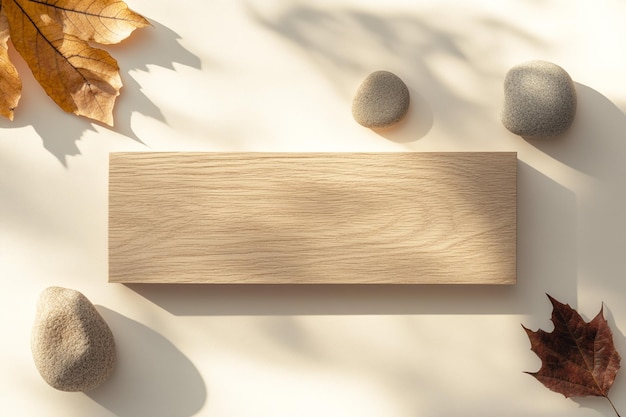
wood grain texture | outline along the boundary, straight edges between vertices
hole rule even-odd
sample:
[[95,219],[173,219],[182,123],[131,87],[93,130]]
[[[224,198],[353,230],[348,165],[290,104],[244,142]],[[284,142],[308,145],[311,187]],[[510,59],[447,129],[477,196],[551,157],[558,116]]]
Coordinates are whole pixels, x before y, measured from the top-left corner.
[[125,283],[351,283],[512,284],[516,283],[516,184],[517,158],[514,152],[474,152],[470,153],[114,153],[110,154],[109,213],[109,281]]

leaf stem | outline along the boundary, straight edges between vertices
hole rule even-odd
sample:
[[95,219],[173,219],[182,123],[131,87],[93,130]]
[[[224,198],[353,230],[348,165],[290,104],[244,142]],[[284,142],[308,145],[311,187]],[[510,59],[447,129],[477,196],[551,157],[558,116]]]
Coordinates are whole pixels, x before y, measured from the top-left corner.
[[611,400],[608,396],[609,395],[605,395],[605,399],[606,398],[613,409],[617,417],[621,417],[612,401]]

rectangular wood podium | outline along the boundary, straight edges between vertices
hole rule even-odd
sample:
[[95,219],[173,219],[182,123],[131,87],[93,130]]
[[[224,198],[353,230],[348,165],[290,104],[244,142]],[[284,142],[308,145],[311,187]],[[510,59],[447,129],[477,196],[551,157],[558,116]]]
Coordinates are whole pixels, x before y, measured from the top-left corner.
[[352,284],[380,283],[407,284],[516,284],[516,185],[517,157],[515,152],[420,153],[238,153],[140,152],[110,154],[109,181],[109,281],[120,283],[183,283]]

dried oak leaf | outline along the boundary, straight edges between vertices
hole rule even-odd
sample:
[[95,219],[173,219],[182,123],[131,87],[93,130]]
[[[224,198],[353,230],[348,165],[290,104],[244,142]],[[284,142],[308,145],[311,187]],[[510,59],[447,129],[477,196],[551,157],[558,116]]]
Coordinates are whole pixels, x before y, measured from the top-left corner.
[[[111,0],[1,0],[0,27],[0,40],[5,42],[9,36],[13,45],[29,66],[35,78],[50,97],[64,110],[108,124],[113,125],[113,107],[122,84],[117,63],[106,51],[91,46],[90,42],[105,44],[117,43],[126,38],[136,29],[151,25],[148,21],[140,15],[130,10],[123,1]],[[21,83],[13,66],[6,55],[6,48],[0,48],[0,114],[12,119],[14,110],[20,97]]]
[[8,119],[13,120],[14,115],[14,111],[20,99],[22,84],[18,74],[17,70],[10,60],[8,54],[8,41],[10,36],[7,19],[4,13],[0,13],[0,114]]
[[620,366],[620,356],[614,347],[611,330],[603,316],[603,309],[589,322],[585,322],[576,310],[572,309],[569,305],[563,304],[548,295],[553,307],[551,320],[554,325],[554,331],[548,333],[540,329],[535,332],[523,326],[531,342],[531,349],[542,361],[542,366],[538,372],[528,372],[548,388],[567,397],[578,396],[600,396],[608,399],[608,392],[613,383]]

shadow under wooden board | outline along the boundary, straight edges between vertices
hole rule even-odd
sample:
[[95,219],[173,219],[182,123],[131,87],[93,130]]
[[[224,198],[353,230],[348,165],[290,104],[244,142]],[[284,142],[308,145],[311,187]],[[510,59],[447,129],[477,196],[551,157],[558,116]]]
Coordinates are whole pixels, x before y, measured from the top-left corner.
[[394,153],[238,153],[140,152],[110,154],[109,181],[109,281],[121,283],[294,283],[479,284],[516,284],[516,187],[517,157],[515,152]]

